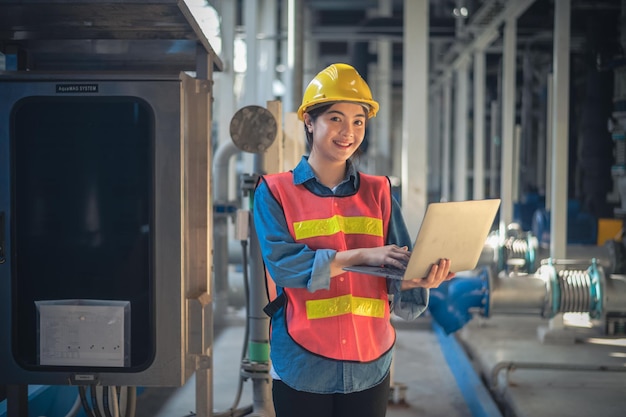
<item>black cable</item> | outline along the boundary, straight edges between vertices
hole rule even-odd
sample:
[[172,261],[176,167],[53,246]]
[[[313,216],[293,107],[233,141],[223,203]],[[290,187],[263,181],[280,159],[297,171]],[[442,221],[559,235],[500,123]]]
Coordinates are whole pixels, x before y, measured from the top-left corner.
[[94,417],[93,411],[92,411],[88,401],[87,399],[86,390],[85,386],[80,385],[82,386],[79,386],[79,394],[83,409],[88,417]]
[[[247,240],[241,240],[242,250],[243,277],[246,303],[246,317],[245,324],[244,341],[241,356],[241,364],[244,361],[247,354],[247,347],[249,335],[249,302],[250,294],[247,269],[248,268],[247,253]],[[234,417],[248,414],[248,410],[252,411],[252,406],[246,407],[242,410],[238,410],[237,407],[241,399],[243,389],[244,377],[240,374],[236,396],[232,406],[226,411],[214,414],[214,417]]]
[[132,386],[128,386],[127,389],[128,393],[127,395],[126,412],[124,417],[134,417],[136,412],[136,406],[137,392],[136,387]]
[[112,416],[109,405],[109,387],[104,385],[103,390],[103,404],[105,415],[107,417],[112,417]]
[[93,409],[94,411],[94,415],[97,417],[102,417],[102,415],[100,412],[99,406],[99,402],[97,396],[96,385],[91,385],[90,387],[92,402]]
[[[249,326],[250,308],[249,303],[250,295],[248,271],[247,248],[247,241],[242,239],[241,243],[242,249],[243,277],[245,294],[246,304],[246,317],[244,335],[244,341],[241,356],[241,361],[242,363],[247,355],[247,351],[249,335]],[[236,399],[230,410],[234,412],[239,404],[241,398],[243,387],[244,378],[240,375]]]

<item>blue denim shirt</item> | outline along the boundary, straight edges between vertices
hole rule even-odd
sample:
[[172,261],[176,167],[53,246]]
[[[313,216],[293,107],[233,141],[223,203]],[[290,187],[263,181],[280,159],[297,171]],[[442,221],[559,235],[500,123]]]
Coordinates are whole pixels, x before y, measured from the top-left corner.
[[[284,308],[281,308],[272,318],[271,348],[270,355],[273,373],[289,386],[297,390],[315,393],[352,393],[370,388],[381,382],[388,374],[392,358],[392,350],[373,362],[364,363],[336,361],[312,354],[295,343],[286,331]],[[265,266],[275,281],[279,295],[284,287],[305,288],[312,292],[330,287],[330,264],[336,254],[335,250],[327,249],[313,250],[302,244],[295,242],[289,232],[282,208],[274,198],[264,182],[260,182],[254,194],[253,211],[254,221]],[[305,155],[293,171],[295,184],[303,184],[309,191],[318,195],[342,195],[353,194],[358,188],[358,177],[355,166],[348,161],[347,178],[333,190],[318,182]],[[388,285],[393,312],[404,319],[413,319],[423,313],[428,303],[429,291],[421,288],[400,292],[400,282],[389,280]],[[411,248],[411,241],[398,203],[394,198],[387,245],[393,243]]]

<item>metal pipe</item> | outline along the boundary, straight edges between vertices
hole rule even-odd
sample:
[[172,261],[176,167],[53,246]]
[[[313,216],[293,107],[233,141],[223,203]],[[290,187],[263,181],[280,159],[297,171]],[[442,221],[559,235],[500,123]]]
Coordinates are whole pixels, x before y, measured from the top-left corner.
[[566,257],[568,213],[567,209],[568,175],[568,158],[562,158],[569,153],[569,111],[570,69],[570,38],[571,0],[555,0],[554,5],[554,20],[553,65],[554,71],[552,112],[551,113],[552,121],[551,180],[551,195],[547,196],[551,201],[550,238],[550,257],[557,259],[562,259]]
[[474,127],[473,131],[474,143],[473,150],[474,156],[473,167],[474,177],[472,198],[477,200],[485,198],[485,102],[486,80],[486,58],[484,49],[478,49],[474,55],[474,101],[473,105],[474,109],[474,114],[473,121]]
[[232,140],[223,143],[219,145],[215,153],[212,167],[214,198],[214,202],[224,202],[228,201],[228,192],[229,184],[227,174],[228,174],[230,158],[238,153],[239,150]]
[[450,201],[451,178],[450,169],[451,163],[450,159],[451,149],[451,135],[452,113],[451,107],[452,86],[452,81],[449,76],[443,86],[443,124],[442,141],[441,170],[442,174],[441,183],[441,201]]
[[513,170],[514,166],[515,120],[516,70],[516,61],[517,23],[516,19],[510,18],[505,21],[503,36],[502,96],[502,106],[500,116],[502,121],[501,134],[501,167],[500,194],[502,201],[500,211],[500,235],[505,236],[505,227],[513,222],[513,187],[514,175]]
[[492,100],[490,106],[490,136],[489,141],[490,151],[489,174],[489,198],[496,198],[499,196],[498,189],[498,179],[497,175],[498,157],[498,152],[497,152],[500,141],[499,136],[499,104],[497,100]]
[[288,33],[287,40],[287,91],[284,97],[284,108],[285,112],[295,112],[301,99],[304,90],[303,86],[304,50],[304,36],[303,13],[304,5],[302,0],[286,0],[287,6],[287,29]]
[[606,312],[626,312],[626,275],[622,275],[612,274],[611,276],[605,278],[604,289],[604,294],[605,298],[603,304]]
[[468,189],[467,185],[468,169],[467,157],[468,149],[468,121],[469,71],[469,61],[467,60],[461,63],[455,72],[456,78],[456,84],[454,94],[455,110],[453,150],[454,172],[453,179],[453,201],[465,201],[468,197]]
[[490,378],[491,378],[490,384],[493,390],[498,389],[499,381],[499,373],[504,370],[506,374],[504,379],[508,386],[508,375],[511,370],[520,369],[551,370],[576,371],[584,371],[621,372],[626,372],[626,367],[621,366],[580,364],[562,363],[526,362],[501,361],[496,364],[492,369]]
[[265,284],[265,272],[252,214],[250,217],[250,277],[249,284],[248,317],[250,332],[248,349],[250,362],[247,371],[253,382],[253,408],[256,416],[274,417],[274,412],[271,392],[272,380],[269,371],[269,329],[270,321],[268,316],[264,313],[263,308],[268,302]]
[[503,271],[497,278],[490,283],[490,313],[513,314],[540,314],[544,311],[546,292],[546,282],[539,277],[534,275],[513,273],[507,274]]
[[216,150],[212,167],[213,195],[213,253],[214,305],[215,317],[217,324],[222,319],[227,308],[228,296],[228,261],[229,257],[228,252],[228,211],[229,200],[228,196],[229,184],[229,166],[230,158],[238,153],[238,149],[232,141],[228,141],[221,144]]

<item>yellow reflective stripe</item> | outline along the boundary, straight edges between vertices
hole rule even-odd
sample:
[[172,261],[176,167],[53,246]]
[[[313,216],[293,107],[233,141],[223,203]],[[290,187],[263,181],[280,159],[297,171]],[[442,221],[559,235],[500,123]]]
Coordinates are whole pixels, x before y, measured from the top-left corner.
[[351,217],[347,217],[337,215],[324,219],[318,219],[294,222],[293,226],[297,240],[314,237],[323,236],[327,236],[342,232],[346,234],[362,234],[383,237],[383,224],[381,219],[377,218],[361,216]]
[[333,298],[320,300],[310,300],[306,302],[307,319],[318,319],[332,317],[351,313],[355,315],[380,318],[384,318],[385,308],[385,300],[360,297],[355,297],[350,294],[345,295]]

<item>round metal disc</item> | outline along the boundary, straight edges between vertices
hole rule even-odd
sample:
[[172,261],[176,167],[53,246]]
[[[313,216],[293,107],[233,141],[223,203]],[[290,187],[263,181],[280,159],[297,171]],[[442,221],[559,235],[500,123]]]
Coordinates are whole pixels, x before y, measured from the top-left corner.
[[274,142],[277,132],[277,123],[275,118],[271,112],[264,107],[253,105],[242,107],[237,111],[231,119],[230,128],[230,135],[235,145],[242,151],[253,153],[260,153],[265,151]]

